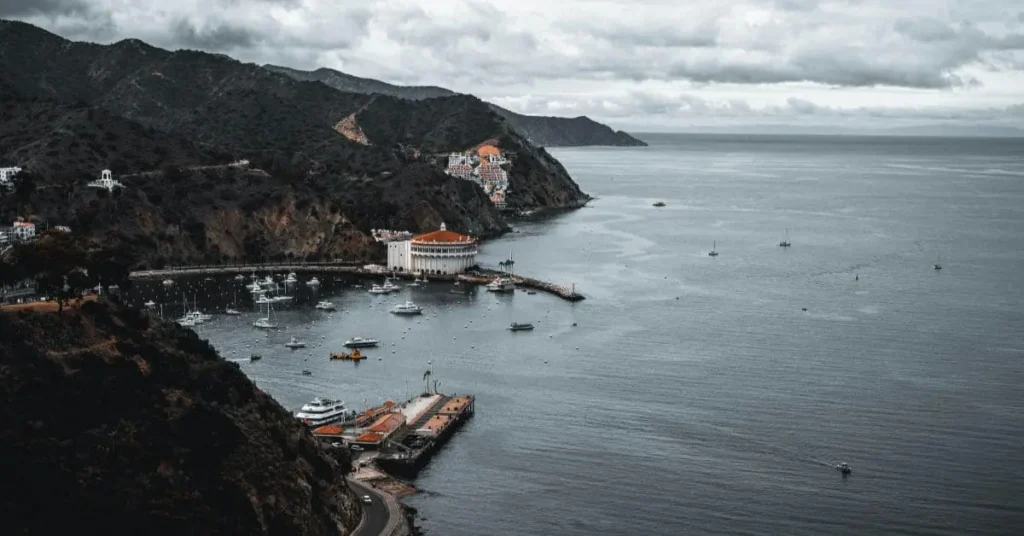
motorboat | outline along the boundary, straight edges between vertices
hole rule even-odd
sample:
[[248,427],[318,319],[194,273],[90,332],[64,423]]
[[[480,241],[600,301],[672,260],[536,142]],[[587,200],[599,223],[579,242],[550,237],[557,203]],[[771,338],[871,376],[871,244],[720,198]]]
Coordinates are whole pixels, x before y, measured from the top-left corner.
[[537,293],[536,291],[532,290],[528,290],[527,293],[529,295],[536,295]]
[[407,301],[403,304],[399,304],[393,307],[390,313],[398,315],[418,315],[422,313],[422,308],[411,301]]
[[203,313],[198,310],[195,310],[190,312],[190,313],[197,322],[197,323],[201,323],[210,320],[214,317],[212,315]]
[[259,354],[254,353],[250,355],[250,362],[260,361],[259,360],[263,357]]
[[279,296],[275,296],[271,298],[270,299],[272,303],[275,303],[290,302],[293,300],[293,296],[281,295]]
[[294,416],[309,426],[314,427],[342,420],[350,420],[355,418],[358,413],[354,410],[346,408],[344,402],[337,400],[316,397],[308,403],[302,406],[300,410],[295,412]]
[[378,340],[370,338],[353,337],[353,338],[346,341],[343,345],[349,348],[358,348],[375,347],[379,344]]
[[310,280],[306,282],[306,285],[312,287],[317,287],[321,284],[317,277],[313,276]]
[[393,283],[391,279],[386,279],[383,285],[381,288],[387,293],[397,292],[397,291],[401,290],[401,287]]
[[233,308],[228,307],[230,308],[225,309],[224,314],[232,316],[237,316],[242,314],[241,312]]
[[302,370],[302,375],[307,376],[311,376],[312,374],[313,373],[309,370],[306,369]]
[[532,323],[518,323],[514,322],[510,325],[509,330],[514,332],[517,331],[527,331],[535,329]]
[[317,303],[315,307],[316,309],[321,310],[328,311],[332,311],[337,310],[335,306],[331,301],[324,300]]
[[288,343],[284,343],[287,348],[293,349],[306,348],[306,343],[297,339],[297,338],[293,336]]
[[368,292],[372,294],[386,294],[389,292],[383,288],[381,285],[376,284],[373,284],[369,290]]
[[841,474],[846,475],[852,473],[852,469],[847,462],[842,462],[835,466],[836,468]]
[[152,308],[156,306],[158,304],[152,300],[150,300],[146,302],[145,301],[144,306],[148,308]]
[[345,360],[358,361],[362,360],[366,358],[366,356],[360,352],[357,347],[351,354],[343,352],[330,354],[330,360]]
[[196,324],[194,320],[191,316],[187,315],[175,321],[181,326],[184,327],[194,327]]
[[515,291],[515,282],[509,277],[497,277],[490,283],[486,287],[489,292],[499,292],[506,293]]
[[175,284],[173,280],[169,279],[167,279],[162,282],[162,284],[163,286],[168,287],[172,286]]
[[652,207],[665,207],[666,205],[664,202],[660,201],[653,203]]

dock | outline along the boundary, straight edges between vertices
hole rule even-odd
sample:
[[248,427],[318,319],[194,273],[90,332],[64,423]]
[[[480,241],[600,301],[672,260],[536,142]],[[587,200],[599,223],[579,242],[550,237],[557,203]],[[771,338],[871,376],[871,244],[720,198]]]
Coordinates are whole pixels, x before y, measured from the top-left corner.
[[401,404],[396,404],[389,401],[380,406],[366,410],[349,423],[327,425],[316,428],[311,433],[326,444],[342,444],[349,447],[358,457],[358,467],[363,468],[371,463],[385,472],[398,476],[414,476],[429,460],[475,412],[475,395],[447,395],[439,393],[424,393]]

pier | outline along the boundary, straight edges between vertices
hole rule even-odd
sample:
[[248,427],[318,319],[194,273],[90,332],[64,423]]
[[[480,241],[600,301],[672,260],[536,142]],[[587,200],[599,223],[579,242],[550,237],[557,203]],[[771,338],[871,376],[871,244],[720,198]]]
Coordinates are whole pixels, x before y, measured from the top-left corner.
[[[413,279],[418,276],[431,280],[453,281],[457,280],[477,284],[486,285],[496,277],[508,274],[499,271],[486,269],[477,270],[468,274],[453,275],[447,274],[416,274],[409,272],[390,273],[365,269],[366,264],[361,262],[323,261],[321,262],[292,262],[249,264],[227,264],[180,266],[131,272],[128,279],[141,281],[171,279],[178,277],[247,275],[254,273],[269,273],[346,274],[362,277],[381,277],[388,276],[406,279]],[[583,301],[585,297],[573,288],[519,275],[513,275],[512,278],[517,287],[549,293],[571,302]]]

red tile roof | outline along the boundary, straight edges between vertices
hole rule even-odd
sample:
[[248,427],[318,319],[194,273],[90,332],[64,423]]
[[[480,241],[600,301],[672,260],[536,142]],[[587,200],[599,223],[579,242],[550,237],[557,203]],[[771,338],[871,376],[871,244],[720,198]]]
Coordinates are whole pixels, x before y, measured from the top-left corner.
[[464,243],[476,241],[472,237],[445,230],[436,231],[417,236],[412,239],[413,242],[428,243]]

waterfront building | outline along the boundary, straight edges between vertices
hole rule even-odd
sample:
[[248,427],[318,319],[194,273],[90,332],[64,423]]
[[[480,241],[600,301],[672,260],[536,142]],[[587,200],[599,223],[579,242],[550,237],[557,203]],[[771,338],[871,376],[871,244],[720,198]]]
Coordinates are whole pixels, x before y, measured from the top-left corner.
[[101,171],[101,178],[98,180],[89,182],[86,186],[90,187],[106,189],[111,192],[116,188],[122,188],[125,186],[118,181],[112,179],[112,172],[108,169],[106,169]]
[[420,272],[435,274],[459,274],[476,264],[476,256],[478,252],[477,240],[470,236],[448,231],[443,222],[439,230],[414,237],[409,240],[388,242],[388,268],[393,271]]
[[0,169],[0,186],[11,187],[13,184],[14,177],[23,169],[19,167],[5,167]]
[[34,223],[22,221],[13,221],[10,237],[11,241],[30,241],[35,239],[36,235],[36,227]]

